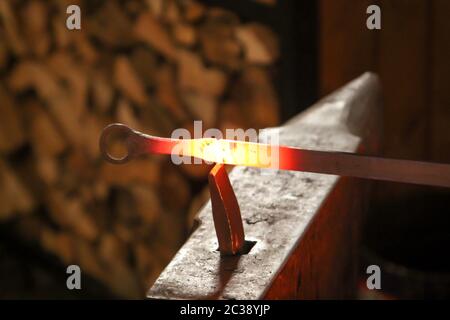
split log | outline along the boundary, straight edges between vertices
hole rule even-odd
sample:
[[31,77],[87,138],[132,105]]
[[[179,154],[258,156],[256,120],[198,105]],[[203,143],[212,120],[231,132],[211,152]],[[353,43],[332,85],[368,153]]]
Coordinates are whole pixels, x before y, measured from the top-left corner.
[[[163,179],[160,184],[160,188],[159,197],[164,204],[166,208],[172,211],[178,212],[179,210],[184,211],[189,203],[191,194],[189,186],[185,179],[180,173],[174,165],[170,163],[166,165],[163,169],[165,173]],[[178,201],[173,201],[174,197]]]
[[50,35],[47,29],[48,14],[48,10],[47,6],[44,2],[36,0],[28,1],[22,10],[22,19],[24,27],[24,33],[28,46],[35,55],[39,57],[44,57],[50,49],[51,41]]
[[83,152],[85,154],[93,160],[98,159],[100,155],[100,151],[98,146],[98,142],[94,137],[99,137],[103,129],[107,124],[107,123],[104,119],[102,120],[92,114],[87,114],[87,113],[80,117],[80,121],[83,125],[83,129],[79,134],[81,142],[82,148],[80,148]]
[[56,232],[52,229],[48,227],[44,226],[41,232],[40,237],[40,243],[43,248],[47,251],[55,255],[59,254],[58,253],[57,244],[58,244],[57,239]]
[[127,97],[132,101],[138,105],[142,107],[148,100],[148,98],[144,87],[142,83],[138,77],[129,60],[124,56],[119,56],[115,62],[114,81],[119,90]]
[[[93,65],[99,60],[99,55],[96,49],[91,42],[90,42],[85,33],[75,33],[73,36],[73,42],[75,46],[76,51],[78,54],[82,59],[82,60],[88,64]],[[62,30],[67,33],[67,28],[66,30]]]
[[142,297],[142,289],[138,282],[138,278],[130,267],[122,262],[112,260],[114,261],[109,261],[105,268],[104,274],[102,278],[105,283],[110,287],[113,292],[119,295],[128,299],[138,299]]
[[158,69],[157,75],[157,79],[156,96],[160,103],[169,110],[172,116],[176,119],[178,123],[182,123],[188,120],[188,116],[185,109],[182,106],[176,86],[176,81],[174,71],[172,67],[168,66],[163,66]]
[[171,115],[169,110],[160,104],[156,99],[152,99],[145,107],[139,110],[139,118],[143,126],[149,134],[164,136],[170,136],[174,129],[178,127],[174,119]]
[[119,122],[127,125],[140,131],[143,130],[140,122],[136,117],[135,113],[132,108],[131,106],[126,99],[121,99],[118,101],[116,113],[116,118]]
[[209,11],[207,22],[200,27],[200,40],[203,54],[208,62],[228,68],[232,70],[236,70],[240,68],[242,63],[241,58],[241,47],[235,36],[235,28],[239,25],[239,21],[236,16],[226,11],[217,9]]
[[125,226],[120,223],[116,223],[113,227],[113,232],[124,242],[128,244],[130,244],[134,242],[135,240],[135,236],[134,232]]
[[57,256],[61,258],[64,264],[69,265],[75,262],[75,245],[73,237],[73,235],[63,232],[59,232],[56,237],[57,243]]
[[206,9],[204,5],[195,0],[187,0],[182,3],[184,7],[183,8],[184,13],[183,14],[184,19],[188,22],[193,23],[198,21],[205,15],[206,11]]
[[154,253],[149,249],[148,249],[146,245],[141,243],[136,243],[133,247],[134,254],[136,258],[136,268],[142,283],[152,283],[156,279],[157,275],[157,271],[158,267],[155,262]]
[[102,72],[94,72],[92,76],[91,85],[92,94],[93,102],[95,108],[102,113],[108,112],[112,105],[114,92],[110,80],[105,77]]
[[43,227],[40,236],[40,242],[43,248],[52,253],[56,256],[62,259],[62,260],[67,266],[75,261],[75,252],[74,241],[71,235],[67,234],[69,233],[55,231],[47,227]]
[[4,31],[8,44],[11,48],[15,55],[21,57],[25,55],[28,50],[22,37],[19,31],[20,29],[17,23],[17,20],[10,5],[10,2],[6,1],[0,1],[0,15],[2,22],[3,20]]
[[147,7],[149,8],[153,16],[159,18],[163,15],[164,7],[164,0],[146,0]]
[[279,116],[278,111],[279,109],[277,95],[269,77],[265,70],[259,67],[247,67],[243,72],[239,79],[235,83],[232,89],[232,97],[237,101],[244,112],[246,117],[248,126],[254,128],[262,128],[274,126],[279,122]]
[[213,97],[195,93],[196,92],[184,92],[181,97],[185,105],[192,115],[193,120],[199,120],[203,121],[203,125],[205,129],[214,127],[216,123],[217,114],[218,108],[217,104],[217,100]]
[[134,185],[131,189],[132,194],[137,213],[139,214],[145,224],[149,225],[153,225],[161,213],[162,215],[162,210],[160,206],[160,201],[158,196],[155,190],[151,187],[143,185]]
[[95,223],[89,214],[85,212],[79,199],[74,197],[69,197],[65,195],[60,191],[56,189],[50,189],[46,197],[46,202],[48,206],[50,215],[55,222],[62,227],[71,230],[82,238],[92,242],[99,236],[99,231]]
[[227,80],[225,74],[217,68],[209,68],[204,66],[200,58],[196,55],[188,51],[183,50],[180,51],[178,56],[179,78],[178,78],[180,89],[183,91],[194,91],[209,96],[217,97],[221,96],[224,92]]
[[32,214],[23,217],[23,218],[18,220],[16,225],[17,235],[27,243],[39,243],[42,235],[42,230],[46,227],[46,223],[37,215]]
[[240,19],[237,14],[229,10],[224,9],[219,7],[220,6],[214,6],[207,9],[206,14],[206,20],[207,22],[211,22],[213,21],[220,24],[230,25],[236,25],[240,24]]
[[[9,54],[7,46],[5,42],[1,42],[0,45],[0,71],[2,71],[5,69],[9,59]],[[0,37],[4,38],[4,32],[0,31]]]
[[202,43],[203,53],[206,59],[211,63],[228,68],[231,70],[237,70],[241,67],[242,63],[240,58],[241,52],[241,47],[236,40],[232,39],[224,39],[220,37],[211,36],[208,32],[208,36],[202,36]]
[[278,1],[276,0],[253,0],[256,2],[260,3],[264,5],[273,7],[276,6]]
[[180,44],[187,47],[191,47],[195,45],[197,41],[197,35],[195,29],[191,26],[187,24],[183,23],[177,23],[173,28],[173,36],[176,41]]
[[99,172],[99,178],[111,185],[122,186],[130,185],[137,182],[146,183],[152,185],[156,185],[160,180],[160,166],[156,161],[152,161],[148,159],[137,159],[132,162],[125,164],[119,166],[107,163],[103,163]]
[[119,261],[128,261],[128,249],[125,243],[124,243],[113,234],[111,233],[105,233],[99,241],[99,254],[106,263],[112,265]]
[[16,213],[29,214],[33,210],[35,203],[33,198],[23,183],[17,176],[9,165],[0,159],[0,204],[1,202],[0,211],[0,219],[5,220],[11,218]]
[[87,72],[80,67],[71,56],[64,52],[57,52],[49,57],[47,65],[52,73],[57,77],[59,83],[65,83],[67,87],[66,93],[76,116],[77,117],[82,116],[86,108],[87,96],[87,85],[88,83],[86,75]]
[[229,128],[232,129],[242,128],[243,129],[247,127],[248,122],[243,116],[243,108],[234,100],[227,100],[220,105],[219,109],[220,113],[219,117],[220,121],[219,127],[225,135],[225,129]]
[[30,115],[31,120],[30,131],[30,141],[36,153],[53,157],[62,153],[68,146],[67,141],[63,139],[59,130],[47,113],[43,110],[43,106],[39,105],[37,101],[30,103],[27,108],[27,111]]
[[66,26],[64,22],[65,17],[62,12],[56,16],[52,19],[52,23],[51,21],[54,37],[54,42],[57,47],[61,49],[65,49],[66,48],[71,44],[73,33],[69,32],[68,31]]
[[140,0],[130,0],[128,1],[127,1],[122,4],[123,8],[127,14],[129,16],[133,19],[134,18],[140,13],[143,11],[145,11],[147,8],[144,2]]
[[132,243],[141,239],[148,238],[150,232],[155,230],[155,226],[144,223],[141,215],[137,211],[137,204],[134,196],[130,188],[115,188],[114,193],[111,195],[115,198],[111,201],[115,210],[111,213],[115,216],[115,232],[125,243]]
[[173,24],[179,21],[180,21],[180,10],[177,4],[177,0],[166,0],[166,5],[164,17],[165,21],[169,22],[169,23]]
[[76,192],[80,185],[84,182],[88,182],[90,183],[94,180],[98,173],[98,168],[92,165],[93,159],[87,156],[86,151],[82,148],[72,148],[70,153],[66,155],[60,161],[63,167],[62,172],[60,179],[60,184],[61,188],[70,192],[71,193]]
[[105,268],[102,263],[96,249],[92,244],[85,240],[81,238],[76,238],[75,243],[76,252],[75,253],[76,260],[78,263],[81,269],[86,271],[90,275],[98,279],[106,280],[107,274]]
[[171,39],[167,31],[163,27],[151,14],[147,13],[142,13],[138,18],[133,28],[133,32],[137,39],[143,42],[148,44],[149,46],[157,51],[166,58],[170,60],[175,60],[176,56],[176,51]]
[[155,54],[151,50],[146,48],[139,47],[133,51],[130,58],[130,61],[135,71],[145,87],[153,87],[156,81],[155,78],[155,74],[157,71],[157,58]]
[[49,110],[52,116],[61,128],[68,139],[75,145],[79,145],[79,132],[81,132],[81,125],[78,121],[77,113],[74,107],[70,104],[73,102],[69,99],[67,91],[60,85],[55,77],[45,65],[36,62],[26,61],[18,65],[13,71],[9,79],[9,87],[15,92],[19,92],[28,89],[34,89],[43,100],[48,104]]
[[236,36],[240,41],[244,47],[245,57],[246,61],[252,64],[257,64],[266,65],[274,63],[279,56],[277,36],[268,28],[261,24],[252,23],[243,26],[239,26],[236,30]]
[[109,190],[109,186],[105,182],[101,181],[95,181],[92,190],[95,201],[102,202],[100,203],[104,203],[106,202],[106,198],[108,195]]
[[24,128],[22,122],[22,118],[18,111],[17,106],[15,106],[12,98],[0,83],[0,149],[0,153],[9,153],[15,150],[25,143],[26,138],[24,134]]
[[35,166],[37,174],[41,177],[42,181],[47,185],[54,185],[57,183],[60,174],[59,165],[54,157],[50,156],[47,154],[39,152],[35,152]]
[[134,41],[133,37],[130,37],[133,27],[132,23],[121,8],[116,0],[105,1],[92,17],[87,17],[86,28],[89,34],[100,41],[103,44],[109,47],[126,47],[132,45]]

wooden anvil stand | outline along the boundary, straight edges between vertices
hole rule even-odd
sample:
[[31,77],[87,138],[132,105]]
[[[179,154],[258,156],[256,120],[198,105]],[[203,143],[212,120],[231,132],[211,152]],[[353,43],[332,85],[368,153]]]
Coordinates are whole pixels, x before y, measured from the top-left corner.
[[[240,208],[246,240],[254,242],[248,253],[233,255],[220,255],[210,202],[202,209],[198,216],[200,224],[159,277],[148,293],[148,298],[159,299],[306,299],[353,298],[357,281],[358,249],[361,225],[367,206],[369,180],[300,172],[268,170],[235,167],[229,175]],[[325,98],[281,127],[266,130],[279,130],[280,144],[318,150],[331,150],[372,154],[377,153],[380,134],[381,94],[378,78],[373,74],[367,73]]]

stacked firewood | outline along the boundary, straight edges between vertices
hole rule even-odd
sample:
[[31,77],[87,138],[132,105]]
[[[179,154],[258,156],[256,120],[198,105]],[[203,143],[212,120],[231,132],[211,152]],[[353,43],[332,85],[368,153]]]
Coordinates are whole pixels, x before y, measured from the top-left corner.
[[[0,9],[0,224],[11,224],[18,237],[60,258],[63,264],[78,264],[83,271],[105,284],[118,295],[124,297],[141,297],[186,237],[188,223],[186,214],[193,198],[192,181],[206,178],[208,166],[175,166],[165,157],[147,157],[120,166],[106,163],[99,157],[98,138],[103,127],[112,122],[121,122],[150,134],[169,136],[174,129],[182,127],[192,129],[194,120],[203,120],[203,128],[260,128],[278,124],[278,101],[273,84],[273,70],[279,54],[276,35],[265,26],[250,22],[242,23],[234,13],[189,0],[83,0],[1,0]],[[67,30],[66,25],[66,7],[77,3],[81,9],[81,30]]]

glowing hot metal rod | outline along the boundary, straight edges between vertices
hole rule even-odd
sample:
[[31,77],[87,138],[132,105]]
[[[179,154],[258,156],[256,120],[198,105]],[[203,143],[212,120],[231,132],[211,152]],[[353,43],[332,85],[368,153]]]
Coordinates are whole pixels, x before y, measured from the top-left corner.
[[[233,165],[309,172],[398,182],[445,187],[450,187],[450,164],[443,164],[417,161],[383,158],[342,152],[309,150],[285,146],[280,146],[242,141],[210,138],[192,139],[174,139],[157,137],[144,134],[134,130],[122,124],[111,124],[104,129],[100,141],[100,148],[105,159],[113,163],[124,163],[140,155],[147,154],[156,154],[177,155],[185,157],[195,157],[211,163],[221,163]],[[121,158],[112,157],[107,149],[109,136],[113,134],[119,134],[123,137],[127,150],[127,154]]]

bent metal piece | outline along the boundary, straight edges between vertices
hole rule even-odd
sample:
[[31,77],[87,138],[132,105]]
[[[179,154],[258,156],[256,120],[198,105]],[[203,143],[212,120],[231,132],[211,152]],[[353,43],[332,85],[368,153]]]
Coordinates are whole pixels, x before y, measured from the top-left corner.
[[209,185],[209,189],[211,197],[213,219],[221,255],[235,255],[243,252],[245,242],[245,238],[242,219],[238,203],[232,187],[224,164],[216,164],[210,172],[208,177]]
[[[196,139],[174,139],[157,137],[144,134],[134,130],[122,124],[111,124],[104,129],[100,141],[100,147],[103,157],[108,161],[114,163],[124,163],[140,155],[147,154],[174,154],[174,149],[179,155],[200,158],[208,162],[255,167],[309,172],[389,181],[445,187],[450,187],[450,164],[443,164],[417,161],[383,158],[344,152],[309,150],[285,146],[279,146],[241,141],[208,138]],[[108,136],[113,133],[119,133],[125,135],[125,142],[128,152],[123,158],[114,158],[107,151]],[[278,155],[276,163],[262,163],[258,157],[250,157],[241,155],[272,154],[276,151]]]

